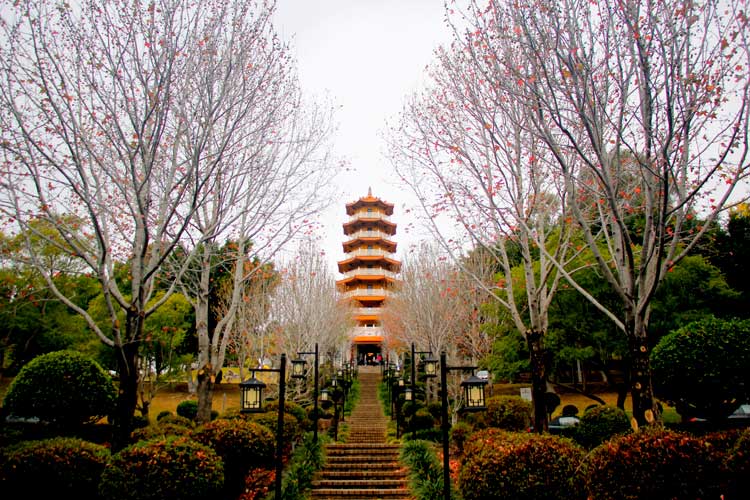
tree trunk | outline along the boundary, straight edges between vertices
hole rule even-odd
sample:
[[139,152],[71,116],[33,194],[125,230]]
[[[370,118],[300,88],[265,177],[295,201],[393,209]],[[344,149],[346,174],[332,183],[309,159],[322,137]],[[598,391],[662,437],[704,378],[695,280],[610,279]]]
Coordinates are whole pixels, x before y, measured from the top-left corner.
[[534,410],[534,431],[538,433],[548,432],[548,422],[544,395],[547,387],[544,350],[543,341],[543,333],[536,331],[528,331],[526,335],[527,342],[530,354],[530,360],[532,376],[532,399]]
[[655,424],[658,419],[658,412],[656,407],[651,380],[650,357],[650,351],[644,326],[639,326],[630,338],[630,364],[629,377],[633,411],[633,415],[639,427]]
[[112,452],[116,452],[130,444],[130,435],[133,429],[133,416],[137,406],[138,390],[138,374],[137,365],[138,343],[130,342],[119,348],[117,355],[119,382],[119,389],[113,424]]
[[215,377],[211,365],[207,364],[199,369],[197,375],[197,385],[198,405],[196,419],[196,423],[206,423],[211,420],[212,402],[214,383]]

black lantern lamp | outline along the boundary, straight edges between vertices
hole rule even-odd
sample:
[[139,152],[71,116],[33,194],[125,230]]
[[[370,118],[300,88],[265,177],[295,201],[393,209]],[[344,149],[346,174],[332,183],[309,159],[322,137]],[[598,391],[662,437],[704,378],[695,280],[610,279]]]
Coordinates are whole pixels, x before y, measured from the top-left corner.
[[263,399],[263,390],[266,386],[266,384],[255,378],[255,375],[253,371],[251,378],[242,382],[239,384],[241,393],[241,413],[257,413],[263,411],[262,405]]
[[297,379],[301,379],[305,377],[306,368],[307,360],[300,358],[291,360],[292,367],[291,372],[291,377]]
[[326,402],[330,401],[330,393],[328,389],[322,389],[320,393],[320,400],[324,402]]
[[405,383],[404,379],[402,378],[398,378],[397,383],[398,387],[404,387]]
[[408,402],[411,402],[413,399],[413,393],[412,389],[407,387],[404,391],[404,400]]
[[339,378],[343,378],[344,374],[343,369],[342,370],[341,368],[337,370],[337,377]]
[[470,377],[462,381],[461,385],[463,389],[464,398],[466,405],[464,409],[468,411],[475,411],[486,410],[485,399],[485,386],[488,381],[478,378],[473,373]]
[[335,388],[338,386],[338,381],[336,376],[334,376],[331,381],[331,386]]
[[424,376],[430,378],[437,377],[438,363],[439,363],[438,359],[434,358],[430,354],[430,357],[423,360],[424,370]]

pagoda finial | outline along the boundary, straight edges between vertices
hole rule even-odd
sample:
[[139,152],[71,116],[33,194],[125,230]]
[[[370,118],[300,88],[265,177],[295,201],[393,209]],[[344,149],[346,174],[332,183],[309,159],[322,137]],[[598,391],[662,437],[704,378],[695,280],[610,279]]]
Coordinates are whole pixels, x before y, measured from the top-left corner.
[[368,197],[372,197],[372,194],[371,187],[368,187]]

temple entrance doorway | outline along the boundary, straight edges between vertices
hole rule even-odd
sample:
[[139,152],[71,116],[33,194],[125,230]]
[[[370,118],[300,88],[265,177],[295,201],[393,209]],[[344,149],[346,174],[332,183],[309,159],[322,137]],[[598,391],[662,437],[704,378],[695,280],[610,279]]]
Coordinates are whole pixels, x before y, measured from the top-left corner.
[[383,359],[381,345],[372,343],[374,344],[355,344],[355,352],[357,364],[359,366],[378,366],[383,363]]

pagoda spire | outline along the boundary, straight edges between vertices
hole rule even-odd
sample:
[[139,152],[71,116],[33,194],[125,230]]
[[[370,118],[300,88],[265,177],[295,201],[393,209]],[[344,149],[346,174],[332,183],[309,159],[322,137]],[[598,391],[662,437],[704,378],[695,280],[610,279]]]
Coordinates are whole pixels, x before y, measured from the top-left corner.
[[372,194],[371,187],[368,187],[368,197],[372,197]]

